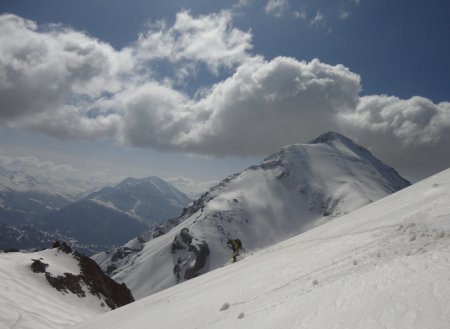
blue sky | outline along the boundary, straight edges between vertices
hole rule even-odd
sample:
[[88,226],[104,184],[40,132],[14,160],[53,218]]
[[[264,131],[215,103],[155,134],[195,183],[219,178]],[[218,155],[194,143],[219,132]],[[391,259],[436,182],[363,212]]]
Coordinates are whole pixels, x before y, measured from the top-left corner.
[[450,42],[450,3],[446,1],[388,1],[354,0],[320,1],[304,0],[179,1],[110,0],[84,1],[16,0],[0,2],[2,17],[0,24],[0,69],[4,74],[0,86],[0,157],[34,156],[45,161],[69,164],[80,174],[100,172],[110,177],[158,175],[167,178],[183,177],[193,186],[200,182],[218,180],[255,162],[286,144],[303,143],[328,130],[338,131],[360,143],[408,178],[419,179],[449,167],[450,157],[446,151],[450,137]]

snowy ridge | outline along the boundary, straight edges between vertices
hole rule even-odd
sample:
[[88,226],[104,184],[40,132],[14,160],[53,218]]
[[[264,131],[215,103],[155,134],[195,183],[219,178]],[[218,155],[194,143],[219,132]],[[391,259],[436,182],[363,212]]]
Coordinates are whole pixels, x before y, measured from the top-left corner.
[[148,240],[142,238],[137,251],[124,247],[109,253],[101,253],[92,257],[119,282],[125,282],[136,298],[141,298],[222,266],[230,262],[231,252],[226,240],[239,238],[247,252],[260,249],[289,238],[381,198],[410,184],[366,151],[361,151],[359,146],[343,138],[326,138],[320,143],[287,146],[258,165],[253,166],[241,173],[230,176],[214,187],[184,211],[181,217],[147,236]]
[[367,328],[424,329],[448,329],[450,315],[450,204],[450,169],[394,194],[290,239],[249,255],[237,263],[216,270],[138,301],[121,309],[97,317],[75,326],[70,329],[99,329],[128,327],[136,329],[144,329],[151,323],[152,328],[229,328],[262,329],[266,328],[351,329]]

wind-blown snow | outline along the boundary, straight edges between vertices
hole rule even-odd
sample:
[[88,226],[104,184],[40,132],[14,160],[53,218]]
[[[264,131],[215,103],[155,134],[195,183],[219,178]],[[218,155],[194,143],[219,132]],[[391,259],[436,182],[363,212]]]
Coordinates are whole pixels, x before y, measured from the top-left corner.
[[150,328],[242,328],[249,329],[254,328],[363,329],[393,328],[398,329],[448,329],[450,319],[450,169],[394,194],[269,248],[250,254],[235,264],[221,268],[148,297],[122,308],[77,325],[70,329]]
[[[54,277],[66,273],[79,274],[80,270],[78,263],[71,254],[67,254],[56,249],[49,249],[33,253],[0,253],[0,328],[29,329],[41,329],[63,328],[69,325],[80,322],[109,310],[108,306],[101,306],[102,300],[86,292],[86,297],[81,298],[71,293],[64,294],[51,287],[45,277],[45,273],[33,273],[30,266],[35,258],[49,265],[46,270]],[[84,291],[88,291],[87,286]]]

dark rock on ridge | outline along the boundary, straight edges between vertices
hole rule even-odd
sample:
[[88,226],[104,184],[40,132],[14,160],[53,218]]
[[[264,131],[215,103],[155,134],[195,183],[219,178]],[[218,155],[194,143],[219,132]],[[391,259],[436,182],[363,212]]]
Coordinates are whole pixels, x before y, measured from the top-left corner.
[[39,260],[33,260],[31,267],[32,271],[38,273],[44,273],[47,280],[54,288],[63,293],[72,293],[82,297],[86,297],[86,293],[83,289],[83,285],[87,287],[90,294],[100,297],[103,296],[106,303],[112,310],[135,301],[130,291],[124,283],[119,284],[102,272],[99,266],[90,258],[76,251],[73,251],[65,242],[61,243],[58,241],[54,243],[54,247],[60,251],[73,256],[79,263],[81,273],[78,276],[71,273],[64,273],[64,275],[54,276],[50,273],[46,271],[48,265]]

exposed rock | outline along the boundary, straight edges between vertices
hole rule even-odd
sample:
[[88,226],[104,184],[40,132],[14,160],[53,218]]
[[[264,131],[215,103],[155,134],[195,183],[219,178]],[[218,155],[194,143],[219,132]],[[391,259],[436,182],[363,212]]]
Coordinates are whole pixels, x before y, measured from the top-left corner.
[[130,303],[134,301],[134,299],[130,291],[125,284],[126,283],[119,284],[102,272],[99,266],[91,259],[78,252],[74,252],[75,257],[79,260],[81,271],[81,277],[88,286],[91,293],[97,295],[101,294],[106,297],[106,304],[113,309]]
[[186,269],[184,277],[187,280],[196,277],[200,274],[199,271],[205,267],[207,259],[210,253],[209,247],[208,247],[207,243],[203,241],[201,244],[195,245],[190,245],[188,250],[194,253],[196,258],[194,266]]
[[48,268],[48,264],[42,262],[41,260],[37,259],[32,259],[33,261],[32,265],[31,263],[31,268],[33,272],[38,273],[45,273],[46,269],[47,266]]
[[[90,258],[76,251],[72,252],[71,248],[64,242],[55,241],[54,246],[59,250],[67,254],[72,254],[75,260],[78,260],[80,268],[80,274],[76,275],[69,273],[64,273],[64,275],[53,276],[52,274],[46,271],[48,265],[39,260],[34,259],[31,268],[33,272],[40,273],[44,273],[47,280],[54,288],[63,293],[72,293],[84,298],[87,293],[104,298],[106,304],[112,309],[125,305],[134,301],[134,299],[130,291],[124,283],[119,284],[102,272],[99,266]],[[84,286],[88,288],[88,292],[83,289]]]
[[62,243],[58,240],[53,243],[53,248],[56,248],[61,251],[67,254],[71,253],[72,252],[72,248],[65,242],[62,242]]
[[[173,273],[178,281],[180,281],[182,276],[186,280],[193,278],[200,275],[200,271],[204,268],[207,262],[210,251],[208,244],[204,241],[201,241],[194,239],[187,228],[183,228],[175,237],[171,247],[171,254],[179,254],[176,259],[176,262],[173,269]],[[191,265],[194,259],[195,260],[194,265]],[[182,275],[182,271],[184,271],[184,275]]]

